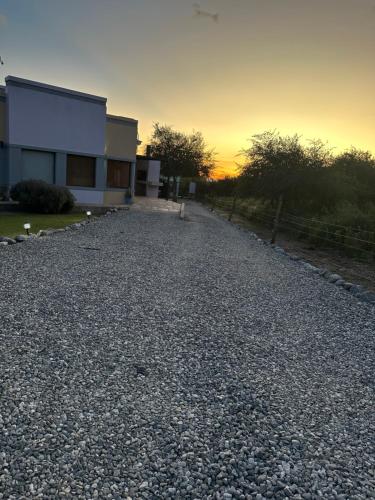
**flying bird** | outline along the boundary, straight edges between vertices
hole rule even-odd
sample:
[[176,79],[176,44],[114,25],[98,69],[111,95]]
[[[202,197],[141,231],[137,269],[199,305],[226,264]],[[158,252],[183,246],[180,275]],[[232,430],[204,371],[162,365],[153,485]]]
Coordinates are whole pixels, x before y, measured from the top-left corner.
[[200,5],[196,3],[194,3],[193,6],[195,10],[195,17],[206,17],[210,18],[215,22],[217,23],[219,18],[219,14],[218,13],[214,14],[207,11],[202,10]]

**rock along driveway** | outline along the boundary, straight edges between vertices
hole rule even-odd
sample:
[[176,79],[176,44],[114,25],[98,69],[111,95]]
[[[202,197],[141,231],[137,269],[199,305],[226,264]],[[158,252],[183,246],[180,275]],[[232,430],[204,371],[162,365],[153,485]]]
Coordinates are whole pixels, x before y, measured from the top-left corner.
[[261,244],[198,205],[189,204],[187,221],[180,221],[176,214],[134,212],[114,214],[82,229],[1,249],[0,423],[0,498],[118,498],[229,499],[296,498],[351,499],[374,498],[374,341],[375,309]]

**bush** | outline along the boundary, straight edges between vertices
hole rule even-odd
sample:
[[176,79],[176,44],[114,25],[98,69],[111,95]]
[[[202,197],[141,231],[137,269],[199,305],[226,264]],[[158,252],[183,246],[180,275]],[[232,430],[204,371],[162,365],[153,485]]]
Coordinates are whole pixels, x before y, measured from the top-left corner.
[[9,194],[13,200],[19,202],[22,208],[28,211],[43,213],[65,213],[70,211],[74,206],[75,199],[68,189],[64,187],[52,185],[40,180],[27,180],[16,183],[12,188]]

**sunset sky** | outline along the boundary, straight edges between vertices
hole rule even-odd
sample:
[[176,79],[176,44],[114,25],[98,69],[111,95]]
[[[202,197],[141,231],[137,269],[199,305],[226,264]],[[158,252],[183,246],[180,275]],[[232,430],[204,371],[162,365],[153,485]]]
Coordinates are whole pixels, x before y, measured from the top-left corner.
[[197,0],[203,10],[220,15],[217,23],[210,17],[194,16],[193,0],[0,0],[0,54],[6,63],[0,67],[1,81],[8,74],[106,96],[110,113],[133,117],[139,120],[141,139],[146,143],[152,129],[152,123],[158,121],[187,132],[201,130],[210,146],[216,148],[218,163],[217,175],[234,172],[238,152],[253,134],[269,129],[277,129],[284,133],[299,133],[308,138],[323,138],[339,151],[352,145],[375,152],[375,0]]

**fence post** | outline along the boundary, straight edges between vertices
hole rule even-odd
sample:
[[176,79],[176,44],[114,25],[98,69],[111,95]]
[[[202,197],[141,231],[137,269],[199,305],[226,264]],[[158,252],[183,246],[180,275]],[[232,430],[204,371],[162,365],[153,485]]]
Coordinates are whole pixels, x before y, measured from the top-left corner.
[[283,204],[283,194],[280,194],[278,202],[278,204],[273,227],[271,240],[271,244],[274,244],[276,240],[280,218],[282,208]]
[[237,198],[236,194],[233,199],[231,210],[228,217],[228,221],[231,221],[232,219],[232,217],[235,211],[237,199]]

